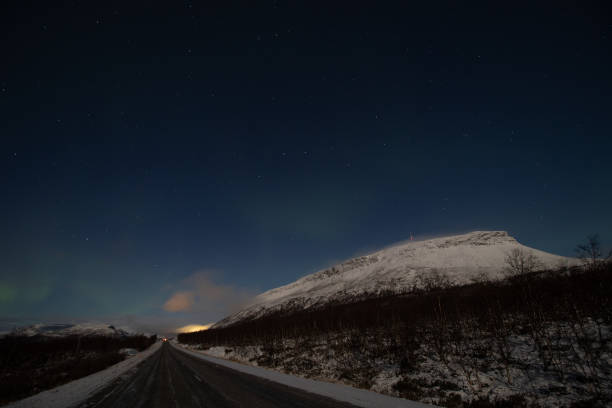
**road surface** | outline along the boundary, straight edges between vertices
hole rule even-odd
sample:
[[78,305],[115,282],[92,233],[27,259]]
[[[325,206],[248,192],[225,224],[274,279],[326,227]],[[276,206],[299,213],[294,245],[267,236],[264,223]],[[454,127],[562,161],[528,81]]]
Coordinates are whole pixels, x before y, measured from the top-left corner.
[[239,407],[257,408],[280,407],[319,407],[324,408],[355,407],[349,404],[313,394],[241,372],[193,357],[165,343],[156,353],[142,363],[133,375],[118,380],[80,405],[84,408],[103,407],[133,408],[140,407],[208,407],[212,408]]

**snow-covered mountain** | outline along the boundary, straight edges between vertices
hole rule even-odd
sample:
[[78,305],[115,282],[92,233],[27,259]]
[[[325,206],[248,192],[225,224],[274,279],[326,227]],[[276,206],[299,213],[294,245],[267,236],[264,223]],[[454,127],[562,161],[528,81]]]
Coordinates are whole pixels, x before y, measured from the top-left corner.
[[372,295],[387,291],[400,292],[418,285],[419,277],[426,277],[434,273],[443,274],[456,284],[468,283],[473,279],[484,275],[490,280],[502,279],[505,266],[505,259],[511,250],[518,248],[530,252],[536,256],[542,265],[542,269],[576,265],[578,260],[548,253],[524,246],[504,231],[476,231],[471,233],[419,241],[410,241],[367,255],[354,258],[332,267],[303,277],[293,283],[270,290],[257,296],[251,304],[244,309],[216,323],[213,327],[223,327],[245,319],[253,319],[281,309],[301,309],[324,304],[330,301],[343,301],[366,295]]
[[93,323],[68,324],[58,324],[44,323],[31,325],[14,329],[9,335],[28,336],[33,336],[40,335],[52,337],[58,337],[74,335],[87,336],[97,335],[110,336],[126,336],[135,334],[130,331],[110,325],[102,323]]

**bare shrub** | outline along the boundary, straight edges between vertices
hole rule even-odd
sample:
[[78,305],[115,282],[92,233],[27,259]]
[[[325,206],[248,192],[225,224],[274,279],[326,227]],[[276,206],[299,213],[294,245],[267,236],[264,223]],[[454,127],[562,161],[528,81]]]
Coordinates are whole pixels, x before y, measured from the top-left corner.
[[542,268],[542,264],[536,256],[530,251],[519,248],[514,248],[506,255],[505,260],[506,265],[505,272],[508,277],[515,278],[522,277],[538,270]]
[[582,244],[577,245],[575,250],[577,254],[578,258],[580,258],[587,269],[594,270],[602,268],[612,255],[612,250],[604,257],[602,246],[598,234],[594,234],[587,237],[587,242]]
[[491,344],[491,351],[496,354],[498,360],[501,364],[503,368],[503,374],[507,383],[513,385],[512,367],[515,363],[513,355],[516,347],[510,340],[510,336],[517,331],[517,325],[516,318],[501,306],[498,299],[487,309],[486,320],[486,328],[489,333],[489,340]]

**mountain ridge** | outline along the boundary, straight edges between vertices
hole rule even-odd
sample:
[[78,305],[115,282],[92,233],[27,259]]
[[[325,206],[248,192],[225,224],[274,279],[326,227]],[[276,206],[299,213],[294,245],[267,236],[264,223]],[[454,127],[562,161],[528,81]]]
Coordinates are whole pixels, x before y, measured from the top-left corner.
[[407,241],[364,255],[352,258],[333,266],[302,277],[292,283],[268,290],[255,297],[253,302],[242,310],[219,321],[212,327],[224,327],[246,319],[254,319],[276,311],[315,307],[333,301],[349,301],[355,298],[387,292],[398,293],[417,286],[420,279],[428,277],[435,273],[441,273],[454,284],[464,284],[484,276],[488,279],[497,280],[502,278],[506,257],[514,248],[530,252],[538,258],[543,269],[577,265],[579,260],[552,254],[522,245],[505,231],[474,231],[464,234],[452,235],[418,241]]
[[31,337],[35,336],[56,337],[60,337],[76,335],[81,336],[97,336],[124,337],[139,334],[127,329],[104,323],[88,322],[86,323],[39,323],[16,328],[4,335],[11,336],[20,336]]

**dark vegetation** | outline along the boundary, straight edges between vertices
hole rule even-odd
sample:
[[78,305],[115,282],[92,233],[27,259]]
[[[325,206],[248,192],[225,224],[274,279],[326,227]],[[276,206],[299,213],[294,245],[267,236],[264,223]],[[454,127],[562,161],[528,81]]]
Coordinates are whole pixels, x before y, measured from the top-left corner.
[[54,387],[101,370],[121,361],[126,357],[119,352],[124,348],[132,348],[141,351],[147,348],[156,341],[156,336],[147,337],[143,335],[129,336],[102,336],[98,335],[54,337],[38,335],[34,336],[23,336],[9,335],[0,338],[0,404],[23,398]]
[[[511,253],[507,262],[507,278],[493,282],[481,279],[469,285],[453,286],[443,275],[435,274],[405,294],[386,294],[349,303],[328,304],[315,309],[280,311],[255,320],[240,322],[232,326],[178,335],[179,342],[207,348],[214,346],[239,347],[262,346],[264,353],[257,358],[257,364],[313,377],[323,377],[327,375],[318,367],[330,354],[339,362],[334,379],[369,389],[376,371],[376,360],[396,365],[400,380],[394,385],[394,391],[405,398],[420,400],[428,397],[445,406],[527,406],[522,394],[499,402],[482,396],[489,387],[483,374],[493,372],[509,387],[514,387],[517,377],[529,378],[544,374],[563,386],[539,390],[543,396],[574,389],[588,403],[610,404],[610,366],[605,357],[611,352],[612,302],[612,264],[592,247],[599,244],[595,240],[586,246],[578,247],[585,266],[537,272],[537,262],[527,254]],[[424,358],[433,359],[446,369],[451,381],[442,378],[434,382],[417,379]],[[463,391],[473,397],[464,401],[455,393],[458,383],[463,384]],[[310,359],[299,351],[311,349]],[[529,351],[518,351],[524,345]]]

